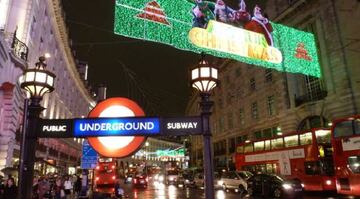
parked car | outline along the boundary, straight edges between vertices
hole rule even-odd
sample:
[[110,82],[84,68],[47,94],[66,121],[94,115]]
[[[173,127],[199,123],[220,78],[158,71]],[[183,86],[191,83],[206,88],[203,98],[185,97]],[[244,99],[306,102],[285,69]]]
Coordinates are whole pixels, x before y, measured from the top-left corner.
[[196,173],[194,177],[194,183],[193,183],[195,188],[204,188],[204,174],[202,173]]
[[252,173],[245,171],[229,171],[223,173],[219,181],[218,182],[219,186],[220,184],[224,190],[234,190],[237,192],[244,193],[247,189],[247,181],[252,175]]
[[188,173],[181,173],[178,175],[177,182],[177,186],[182,187],[188,187],[193,186],[194,182],[194,178],[192,174]]
[[[204,174],[202,173],[198,173],[194,175],[193,180],[192,186],[194,186],[196,188],[204,188],[204,183],[205,185],[204,178]],[[218,182],[220,179],[219,175],[216,171],[214,174],[214,187],[215,189],[221,187]]]
[[135,174],[129,173],[131,174],[127,174],[124,179],[124,184],[127,184],[132,183],[134,175]]
[[148,185],[148,179],[147,175],[143,174],[137,174],[137,176],[136,174],[134,178],[133,176],[133,186],[144,187],[146,188]]
[[172,184],[176,185],[179,172],[176,170],[168,170],[167,172],[166,170],[165,183],[169,185],[170,184]]
[[248,179],[248,192],[250,196],[254,196],[259,195],[268,198],[272,197],[279,198],[301,198],[303,194],[303,187],[300,181],[295,179],[291,180],[286,180],[278,175],[268,174],[257,174]]

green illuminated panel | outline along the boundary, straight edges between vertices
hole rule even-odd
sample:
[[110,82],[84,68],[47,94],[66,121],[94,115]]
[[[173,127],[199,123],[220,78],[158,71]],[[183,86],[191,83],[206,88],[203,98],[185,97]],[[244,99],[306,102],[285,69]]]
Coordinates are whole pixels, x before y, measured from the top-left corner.
[[317,51],[313,34],[297,30],[283,25],[272,23],[273,30],[272,34],[275,48],[279,49],[282,55],[282,62],[278,63],[270,62],[255,58],[251,58],[217,50],[201,47],[192,43],[189,39],[189,33],[192,28],[193,18],[192,9],[195,5],[189,0],[117,0],[115,7],[115,16],[114,33],[128,37],[152,41],[167,44],[182,50],[186,50],[198,53],[203,52],[219,57],[229,58],[246,63],[274,69],[281,71],[295,73],[300,73],[313,76],[320,77],[320,68],[317,55]]

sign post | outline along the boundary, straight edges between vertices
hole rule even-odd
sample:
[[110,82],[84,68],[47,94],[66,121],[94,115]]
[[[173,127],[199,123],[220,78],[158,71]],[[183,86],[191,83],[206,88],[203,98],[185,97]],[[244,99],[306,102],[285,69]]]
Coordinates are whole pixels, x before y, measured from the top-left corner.
[[82,148],[81,169],[93,169],[96,167],[98,158],[98,154],[96,152],[90,145],[87,140],[84,140]]

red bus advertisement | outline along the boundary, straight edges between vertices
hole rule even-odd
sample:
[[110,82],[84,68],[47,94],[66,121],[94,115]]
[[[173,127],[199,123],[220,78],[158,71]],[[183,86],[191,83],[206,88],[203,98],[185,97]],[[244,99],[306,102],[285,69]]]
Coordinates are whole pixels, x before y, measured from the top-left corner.
[[332,132],[332,142],[334,150],[334,157],[337,189],[337,192],[341,194],[346,194],[360,196],[360,115],[356,115],[351,117],[340,119],[333,121]]
[[99,191],[113,193],[116,181],[118,177],[117,164],[116,160],[113,158],[98,158],[98,163],[95,170],[95,182],[96,190]]
[[253,172],[272,173],[280,175],[288,179],[300,179],[305,190],[310,191],[335,191],[336,189],[334,171],[333,156],[331,142],[331,133],[330,129],[313,129],[305,132],[288,134],[271,138],[259,140],[242,144],[237,146],[235,158],[236,170],[244,170]]

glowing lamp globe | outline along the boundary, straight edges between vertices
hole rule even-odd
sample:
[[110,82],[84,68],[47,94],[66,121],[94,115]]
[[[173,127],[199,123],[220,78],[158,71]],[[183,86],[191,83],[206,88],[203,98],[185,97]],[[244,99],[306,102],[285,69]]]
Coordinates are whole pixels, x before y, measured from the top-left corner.
[[45,57],[40,57],[38,62],[36,63],[35,68],[30,68],[25,70],[23,75],[20,80],[21,84],[20,86],[29,93],[31,98],[36,98],[41,99],[44,95],[45,93],[49,93],[53,91],[54,89],[54,82],[56,75],[46,69]]
[[215,88],[218,84],[219,80],[218,79],[218,69],[215,67],[209,64],[206,60],[202,58],[199,63],[191,69],[191,86],[195,88],[202,93],[210,93],[214,87]]

